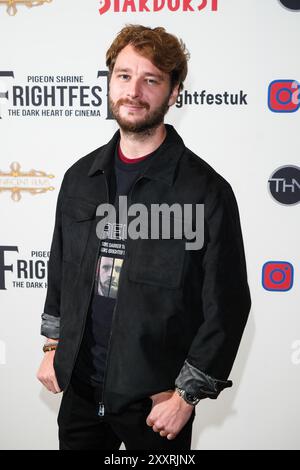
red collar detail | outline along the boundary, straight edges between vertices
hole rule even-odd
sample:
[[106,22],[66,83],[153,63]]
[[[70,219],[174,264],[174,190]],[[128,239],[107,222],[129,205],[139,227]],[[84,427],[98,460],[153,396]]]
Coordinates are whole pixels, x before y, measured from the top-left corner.
[[130,164],[139,162],[147,158],[149,154],[148,154],[145,156],[140,157],[128,158],[124,155],[121,149],[120,144],[118,146],[118,155],[120,159],[121,160],[125,163],[126,163]]

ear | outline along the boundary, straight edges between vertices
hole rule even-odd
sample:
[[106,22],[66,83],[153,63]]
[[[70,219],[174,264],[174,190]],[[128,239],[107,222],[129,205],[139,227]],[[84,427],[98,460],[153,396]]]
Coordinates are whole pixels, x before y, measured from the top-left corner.
[[179,84],[176,84],[173,88],[170,95],[169,99],[168,104],[169,107],[175,104],[176,101],[179,93]]

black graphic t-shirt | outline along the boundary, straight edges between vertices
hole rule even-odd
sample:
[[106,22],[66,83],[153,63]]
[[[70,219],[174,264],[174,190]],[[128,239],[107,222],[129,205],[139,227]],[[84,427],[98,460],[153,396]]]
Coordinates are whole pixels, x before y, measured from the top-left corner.
[[[118,289],[119,278],[126,250],[126,240],[125,235],[127,227],[119,222],[118,216],[116,222],[107,224],[102,235],[94,285],[94,290],[89,309],[85,331],[74,371],[75,378],[101,390],[103,383],[113,315]],[[114,177],[116,187],[114,202],[115,208],[118,209],[119,196],[124,196],[128,194],[133,184],[157,152],[135,159],[127,159],[122,153],[118,144],[115,153]]]

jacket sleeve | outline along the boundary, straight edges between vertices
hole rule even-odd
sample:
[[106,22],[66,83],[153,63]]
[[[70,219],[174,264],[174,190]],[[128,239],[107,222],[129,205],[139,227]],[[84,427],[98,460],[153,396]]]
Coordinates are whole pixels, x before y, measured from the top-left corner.
[[227,380],[235,359],[250,310],[251,302],[247,278],[245,256],[238,207],[233,191],[228,183],[223,182],[219,191],[210,191],[205,204],[205,230],[204,253],[201,266],[203,275],[202,301],[204,320],[194,338],[183,366],[175,382],[176,386],[199,398],[216,398],[223,389],[232,386],[232,382]]
[[63,253],[62,238],[61,207],[63,196],[63,183],[62,185],[57,200],[54,229],[51,246],[48,266],[47,291],[41,325],[41,335],[54,339],[59,339],[60,321],[60,304],[61,290],[62,268],[62,251]]

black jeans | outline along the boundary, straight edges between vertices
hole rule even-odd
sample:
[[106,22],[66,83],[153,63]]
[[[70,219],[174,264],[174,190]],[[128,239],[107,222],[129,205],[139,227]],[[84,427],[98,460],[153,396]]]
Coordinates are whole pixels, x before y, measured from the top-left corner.
[[191,417],[179,434],[173,440],[169,440],[153,430],[147,425],[146,420],[151,410],[152,400],[147,398],[132,404],[124,411],[118,414],[107,414],[103,417],[98,416],[99,406],[91,394],[82,393],[82,388],[78,389],[78,385],[72,381],[63,395],[57,421],[59,428],[59,450],[118,450],[123,441],[126,450],[156,450],[177,451],[190,450],[191,446],[192,427],[195,415],[195,410],[193,410]]

